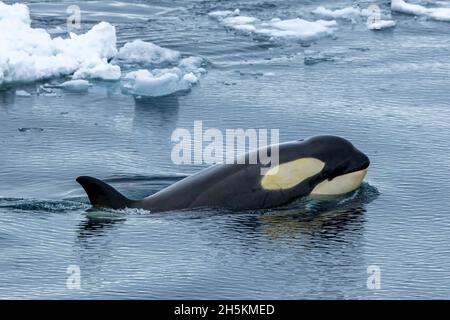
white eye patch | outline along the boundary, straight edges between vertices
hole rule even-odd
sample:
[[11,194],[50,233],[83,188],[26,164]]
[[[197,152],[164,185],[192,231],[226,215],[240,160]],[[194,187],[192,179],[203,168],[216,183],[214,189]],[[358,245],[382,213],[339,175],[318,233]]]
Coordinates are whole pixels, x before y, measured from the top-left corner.
[[261,186],[266,190],[276,190],[289,189],[299,184],[306,179],[319,173],[324,167],[325,163],[315,158],[303,158],[281,164],[269,170],[264,176],[261,181]]

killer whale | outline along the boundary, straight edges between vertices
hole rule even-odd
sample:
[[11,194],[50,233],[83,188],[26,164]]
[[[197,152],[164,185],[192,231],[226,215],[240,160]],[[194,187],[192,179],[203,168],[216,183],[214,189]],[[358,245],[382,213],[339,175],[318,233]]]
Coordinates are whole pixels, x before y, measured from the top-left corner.
[[[233,210],[246,210],[274,208],[288,203],[300,197],[310,195],[332,195],[343,194],[357,189],[361,184],[367,172],[370,162],[368,157],[344,138],[326,135],[279,144],[279,165],[268,170],[266,174],[261,174],[261,164],[230,164],[217,164],[179,181],[160,191],[141,200],[132,200],[125,197],[111,186],[102,181],[92,177],[80,176],[76,180],[84,189],[87,194],[92,206],[116,209],[131,208],[137,208],[157,212],[203,207],[222,208]],[[251,153],[247,153],[244,157],[249,158]]]

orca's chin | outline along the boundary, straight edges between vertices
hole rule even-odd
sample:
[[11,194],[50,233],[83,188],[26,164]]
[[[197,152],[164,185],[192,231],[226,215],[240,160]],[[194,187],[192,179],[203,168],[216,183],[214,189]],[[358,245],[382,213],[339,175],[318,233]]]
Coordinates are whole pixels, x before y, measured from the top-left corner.
[[368,171],[368,167],[357,171],[355,171],[342,175],[336,177],[331,180],[326,179],[320,183],[312,190],[311,195],[338,195],[347,193],[356,190],[362,183]]

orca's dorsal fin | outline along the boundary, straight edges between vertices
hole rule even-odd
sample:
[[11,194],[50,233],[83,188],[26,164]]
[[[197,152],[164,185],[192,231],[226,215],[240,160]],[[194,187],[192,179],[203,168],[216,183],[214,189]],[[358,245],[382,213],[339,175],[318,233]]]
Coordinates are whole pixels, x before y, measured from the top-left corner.
[[102,207],[116,209],[121,209],[125,208],[130,207],[133,201],[127,198],[120,193],[111,186],[102,181],[98,179],[86,176],[79,176],[76,180],[84,189],[88,196],[92,206],[97,207]]

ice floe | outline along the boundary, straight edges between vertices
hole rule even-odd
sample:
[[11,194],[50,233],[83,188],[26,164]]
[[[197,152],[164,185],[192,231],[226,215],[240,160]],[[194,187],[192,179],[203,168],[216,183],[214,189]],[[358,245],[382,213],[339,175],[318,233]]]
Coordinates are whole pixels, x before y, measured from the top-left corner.
[[200,77],[202,73],[207,72],[201,66],[203,62],[203,59],[196,57],[190,57],[181,60],[177,66],[171,68],[155,69],[149,70],[145,69],[129,72],[125,77],[124,89],[129,93],[136,95],[147,96],[163,96],[171,94],[175,92],[189,90],[194,84],[198,83]]
[[403,13],[414,15],[426,15],[430,12],[429,11],[426,7],[416,4],[412,4],[404,2],[406,1],[400,0],[391,0],[391,10]]
[[[130,86],[131,78],[131,93],[138,91],[142,95],[152,95],[156,96],[170,94],[180,90],[186,90],[199,81],[200,76],[206,71],[201,67],[203,60],[197,57],[189,57],[182,59],[180,52],[158,46],[150,42],[145,42],[140,39],[127,43],[118,51],[116,44],[116,31],[114,26],[106,22],[101,22],[83,34],[70,33],[67,38],[59,37],[52,38],[50,32],[39,28],[32,28],[29,8],[23,4],[8,5],[0,1],[0,69],[0,86],[10,83],[27,82],[56,77],[71,76],[73,80],[53,87],[67,90],[84,91],[91,85],[86,79],[97,79],[113,81],[123,80],[126,86]],[[126,76],[122,77],[121,66],[129,70],[132,64],[151,66],[153,70],[140,70],[128,72]],[[57,95],[52,90],[48,91],[43,86],[40,90],[45,95]],[[240,14],[237,10],[229,14]]]
[[90,86],[92,86],[90,82],[86,80],[78,79],[80,80],[73,80],[67,81],[59,85],[61,88],[70,91],[82,92],[88,90]]
[[266,21],[261,20],[255,17],[250,16],[240,15],[240,11],[217,11],[211,12],[208,15],[214,18],[226,27],[238,31],[249,34],[253,34],[263,36],[274,39],[296,39],[304,41],[309,41],[332,35],[337,27],[336,21],[326,21],[324,20],[310,21],[298,18],[283,20],[279,18],[274,18],[270,20]]
[[442,21],[450,22],[450,7],[438,7],[428,8],[424,6],[418,4],[414,4],[408,3],[403,0],[391,0],[391,10],[394,11],[407,14],[427,17],[427,18],[435,20]]
[[367,24],[367,28],[371,30],[382,30],[395,27],[396,26],[396,22],[392,20],[376,20],[372,21],[369,19],[368,18]]
[[222,18],[235,15],[239,15],[240,14],[240,10],[238,9],[233,10],[235,11],[227,10],[219,11],[215,11],[208,13],[209,16],[215,18]]
[[320,6],[319,7],[312,11],[312,13],[321,16],[336,19],[349,19],[349,20],[368,14],[367,10],[363,10],[359,8],[353,7],[347,7],[340,9],[333,10],[325,8],[326,7]]
[[125,44],[119,51],[116,57],[118,59],[128,63],[149,64],[153,64],[172,63],[178,61],[180,58],[180,52],[173,50],[161,47],[157,45],[150,42],[145,42],[139,39],[130,42]]
[[23,4],[8,5],[0,1],[0,50],[0,84],[15,82],[28,82],[46,78],[62,76],[73,74],[83,67],[90,66],[90,76],[102,78],[103,74],[92,74],[97,70],[93,66],[103,66],[106,60],[113,57],[116,53],[116,37],[115,28],[108,23],[102,22],[96,25],[90,30],[84,34],[78,35],[71,33],[68,39],[57,37],[52,39],[50,35],[46,30],[32,27],[28,7]]
[[109,81],[115,80],[119,80],[121,77],[121,70],[119,66],[108,63],[106,59],[94,59],[81,64],[77,71],[72,75],[73,79],[94,79],[111,80]]
[[16,4],[8,5],[1,1],[0,2],[0,20],[16,20],[21,22],[25,24],[29,24],[31,22],[28,8],[26,5],[17,3]]
[[180,91],[189,90],[194,84],[198,83],[201,75],[207,71],[202,67],[203,59],[198,57],[188,57],[181,59],[180,52],[158,46],[150,42],[145,42],[139,39],[126,44],[120,49],[116,59],[121,62],[130,63],[134,63],[142,65],[151,65],[151,69],[141,69],[129,72],[125,75],[123,83],[124,91],[134,95],[147,96],[165,96]]
[[367,17],[366,25],[368,29],[373,30],[381,30],[394,27],[396,26],[396,22],[392,20],[381,20],[381,12],[380,8],[376,5],[372,5],[367,8],[363,9],[356,7],[347,7],[340,9],[333,10],[320,6],[311,12],[317,15],[329,18],[338,19],[343,19],[350,20],[354,22],[361,17]]
[[267,35],[272,37],[291,38],[295,38],[306,41],[314,40],[323,37],[328,36],[333,34],[337,24],[335,20],[327,21],[323,20],[309,21],[299,18],[283,20],[276,18],[269,22],[261,24],[261,28],[258,29],[256,33]]
[[30,97],[31,95],[30,93],[24,90],[18,90],[15,92],[16,96],[21,97]]

